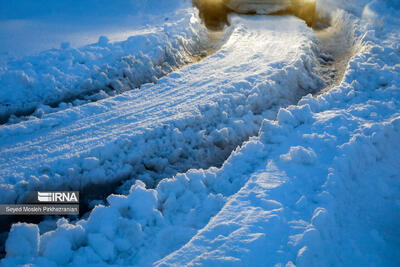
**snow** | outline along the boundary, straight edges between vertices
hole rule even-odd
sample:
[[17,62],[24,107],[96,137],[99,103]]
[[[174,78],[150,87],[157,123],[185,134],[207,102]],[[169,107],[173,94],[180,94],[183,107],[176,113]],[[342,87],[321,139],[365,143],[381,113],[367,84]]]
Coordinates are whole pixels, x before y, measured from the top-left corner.
[[[169,14],[176,18],[176,21],[155,21],[144,30],[139,30],[130,33],[129,38],[118,42],[110,42],[109,38],[102,35],[94,42],[82,47],[76,48],[71,47],[69,42],[62,42],[60,48],[43,51],[38,54],[7,61],[4,67],[0,69],[0,85],[2,89],[0,93],[0,118],[2,122],[7,121],[9,116],[16,115],[26,115],[43,108],[57,107],[64,102],[70,102],[74,105],[78,105],[80,100],[96,100],[128,90],[136,89],[145,83],[156,82],[158,78],[191,61],[191,57],[197,55],[207,48],[204,38],[205,31],[195,18],[194,11],[190,9],[181,9],[175,13]],[[101,25],[97,27],[101,30]]]
[[[399,81],[393,77],[398,74],[399,55],[395,51],[399,35],[391,35],[391,24],[397,20],[390,18],[386,23],[389,29],[372,30],[362,37],[363,48],[351,61],[344,81],[340,86],[316,98],[308,96],[303,98],[298,105],[289,107],[277,121],[265,121],[260,134],[259,149],[268,155],[258,158],[248,153],[248,158],[254,160],[252,172],[241,177],[248,181],[237,193],[231,196],[218,214],[184,246],[157,263],[160,266],[202,265],[207,266],[323,266],[331,265],[336,266],[352,265],[357,266],[395,266],[399,263],[396,254],[399,248],[398,222],[400,211],[398,192],[399,166],[399,146],[400,134],[398,126],[399,118]],[[312,120],[306,123],[289,118],[289,114],[300,109]],[[309,159],[311,148],[315,164],[299,166],[297,161],[286,161],[297,153],[296,159]],[[230,168],[229,163],[235,155],[231,156],[220,171]],[[389,8],[383,8],[384,14],[392,12]],[[370,79],[374,74],[379,80]]]
[[[116,181],[141,179],[150,185],[155,184],[161,179],[196,166],[205,168],[216,162],[222,162],[233,149],[251,136],[256,135],[263,118],[268,117],[273,118],[280,107],[295,103],[303,95],[318,90],[323,81],[314,73],[318,63],[318,48],[312,32],[301,20],[291,17],[251,17],[243,18],[235,17],[239,27],[228,30],[229,38],[219,51],[196,64],[190,65],[160,79],[156,84],[142,85],[141,90],[129,91],[111,98],[45,115],[39,119],[3,126],[0,130],[1,139],[0,176],[3,191],[8,193],[0,196],[1,202],[20,202],[27,191],[37,188],[72,188],[79,189],[91,184],[103,184]],[[238,57],[244,60],[239,66],[236,62]],[[203,76],[212,78],[204,82]],[[127,192],[132,182],[125,186]]]
[[38,255],[39,241],[39,229],[37,225],[31,224],[23,224],[14,224],[11,229],[6,243],[6,249],[7,255],[11,256],[11,257],[15,256],[28,257],[34,257]]
[[[6,245],[7,256],[0,263],[4,266],[31,264],[38,266],[70,265],[193,266],[397,266],[400,246],[400,171],[400,79],[399,10],[397,1],[375,0],[364,6],[365,1],[338,1],[333,4],[346,10],[335,14],[341,22],[351,25],[353,52],[340,84],[317,95],[310,95],[323,86],[318,74],[320,54],[318,41],[313,31],[298,19],[291,17],[268,17],[234,16],[224,44],[213,55],[161,78],[158,83],[143,86],[140,91],[131,91],[93,103],[43,115],[41,119],[1,126],[0,131],[0,173],[2,189],[1,201],[19,201],[27,190],[42,186],[76,185],[111,182],[129,175],[128,192],[109,195],[106,203],[97,205],[86,218],[78,221],[58,220],[56,228],[40,235],[36,224],[13,224]],[[221,167],[214,167],[219,160],[224,161]]]
[[313,149],[309,148],[305,148],[301,146],[292,146],[294,147],[290,147],[289,153],[281,155],[280,158],[283,161],[288,162],[292,161],[301,164],[314,164],[317,158],[316,154]]

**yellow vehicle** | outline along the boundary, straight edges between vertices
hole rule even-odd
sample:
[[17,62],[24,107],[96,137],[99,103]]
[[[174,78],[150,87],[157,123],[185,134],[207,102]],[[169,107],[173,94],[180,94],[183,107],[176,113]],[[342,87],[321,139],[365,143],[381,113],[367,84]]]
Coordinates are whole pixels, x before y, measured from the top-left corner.
[[304,20],[310,26],[312,26],[315,19],[316,13],[316,0],[222,0],[223,4],[228,8],[233,11],[239,13],[271,14],[280,15],[289,14],[294,15]]
[[291,6],[291,0],[223,0],[223,4],[233,11],[240,13],[248,13],[265,14],[269,14],[273,13],[287,9]]
[[294,15],[304,20],[309,26],[313,26],[316,20],[318,15],[316,11],[316,0],[193,0],[195,5],[198,7],[200,14],[204,21],[207,27],[217,29],[224,25],[228,24],[228,14],[231,13],[250,14],[269,15]]

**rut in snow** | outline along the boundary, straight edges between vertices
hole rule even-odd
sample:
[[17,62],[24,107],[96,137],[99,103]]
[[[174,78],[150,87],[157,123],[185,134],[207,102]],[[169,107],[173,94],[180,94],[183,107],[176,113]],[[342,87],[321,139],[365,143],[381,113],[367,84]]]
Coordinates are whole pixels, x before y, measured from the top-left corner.
[[320,43],[321,56],[320,65],[320,69],[319,71],[321,76],[325,82],[325,87],[315,94],[318,95],[328,91],[341,83],[344,77],[348,64],[351,59],[358,51],[361,46],[355,38],[353,29],[351,25],[347,23],[346,15],[342,14],[341,16],[337,15],[332,17],[330,25],[322,29],[316,29],[315,33]]
[[[82,191],[82,212],[90,211],[94,204],[103,202],[110,193],[127,193],[136,180],[143,180],[149,188],[155,187],[160,180],[192,168],[208,168],[212,166],[220,166],[237,146],[257,134],[264,118],[273,119],[280,107],[296,103],[303,95],[318,91],[322,84],[320,78],[315,74],[317,51],[314,41],[310,40],[310,30],[293,18],[267,18],[245,17],[246,27],[239,20],[237,26],[229,29],[232,33],[229,40],[214,54],[197,63],[185,67],[161,79],[158,84],[147,85],[140,91],[130,91],[116,97],[48,115],[40,120],[23,122],[19,125],[3,126],[0,131],[2,145],[1,158],[12,158],[13,162],[0,160],[0,176],[5,177],[4,185],[11,183],[7,194],[1,195],[3,201],[24,202],[24,192],[40,190],[75,189]],[[286,26],[281,36],[275,35],[272,42],[267,41],[281,22]],[[263,23],[264,19],[271,21],[267,28]],[[296,52],[304,55],[301,59]],[[287,45],[289,41],[297,45]]]
[[[189,153],[182,153],[176,157],[172,161],[168,158],[172,155],[163,153],[161,148],[158,152],[143,156],[139,165],[128,173],[118,175],[113,179],[102,182],[88,183],[79,188],[63,183],[58,185],[52,189],[69,188],[80,189],[83,197],[80,210],[84,213],[90,211],[95,204],[103,203],[106,197],[112,193],[127,193],[131,185],[137,180],[141,180],[145,182],[149,188],[155,187],[162,178],[174,176],[177,173],[186,171],[193,168],[208,168],[213,166],[218,167],[225,161],[234,149],[252,136],[257,135],[260,126],[262,122],[263,118],[273,118],[280,107],[295,103],[304,95],[308,93],[317,93],[325,88],[324,83],[317,82],[314,87],[307,88],[301,83],[297,84],[297,88],[293,88],[293,96],[282,102],[262,103],[262,99],[254,102],[249,102],[250,106],[251,114],[249,114],[247,130],[239,134],[233,135],[226,128],[217,125],[223,123],[226,115],[220,114],[210,106],[203,111],[214,112],[213,122],[206,118],[204,122],[199,124],[177,126],[178,132],[190,132],[194,133],[204,131],[203,138],[199,139],[197,137],[196,142],[185,142],[185,146],[189,148],[193,151]],[[173,136],[173,131],[163,131],[151,133],[144,137],[144,143],[149,142],[148,146],[143,146],[144,151],[155,145],[159,147],[158,141],[154,143],[154,140],[158,140],[175,145],[179,148],[179,142],[174,144],[177,140],[169,140],[167,136]],[[10,224],[17,221],[38,222],[44,218],[31,218],[15,217],[7,221],[8,220],[4,220],[4,231],[8,231]],[[309,69],[306,68],[310,76],[317,80],[320,73],[317,65],[315,68]],[[49,188],[49,184],[44,183],[37,185],[37,188]],[[135,146],[131,143],[128,147],[124,147],[126,153]],[[160,167],[157,162],[167,161],[166,167]],[[288,90],[287,85],[283,83],[279,88]],[[281,78],[275,78],[277,83],[282,83]],[[247,95],[249,101],[251,98],[251,90]],[[325,54],[321,58],[328,58]],[[238,104],[232,103],[234,107]],[[233,112],[230,116],[235,116]]]
[[[317,5],[318,1],[292,0],[290,5],[280,10],[272,12],[266,15],[275,16],[279,16],[292,15],[304,20],[307,25],[313,29],[319,41],[319,47],[321,54],[319,74],[325,83],[325,87],[318,91],[316,95],[320,94],[327,91],[340,84],[342,80],[349,61],[356,52],[359,45],[355,43],[355,39],[351,26],[341,19],[342,17],[326,7],[320,7]],[[234,13],[238,14],[257,15],[263,14],[263,10],[260,12],[253,10],[249,12],[245,12],[229,8],[226,3],[230,1],[218,0],[193,0],[193,4],[199,11],[199,16],[209,30],[220,30],[230,24],[229,15]]]

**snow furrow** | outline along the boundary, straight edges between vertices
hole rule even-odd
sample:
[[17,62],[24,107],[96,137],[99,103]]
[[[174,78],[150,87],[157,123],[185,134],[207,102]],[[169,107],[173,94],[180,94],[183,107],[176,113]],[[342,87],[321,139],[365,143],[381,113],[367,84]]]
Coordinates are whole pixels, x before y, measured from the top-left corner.
[[354,25],[352,17],[349,13],[340,10],[331,14],[330,22],[330,26],[320,30],[315,30],[315,33],[320,43],[320,48],[322,56],[319,73],[325,82],[325,87],[316,94],[321,94],[328,91],[337,86],[342,82],[350,60],[359,50],[361,46],[357,38],[355,37],[357,33],[354,32]]

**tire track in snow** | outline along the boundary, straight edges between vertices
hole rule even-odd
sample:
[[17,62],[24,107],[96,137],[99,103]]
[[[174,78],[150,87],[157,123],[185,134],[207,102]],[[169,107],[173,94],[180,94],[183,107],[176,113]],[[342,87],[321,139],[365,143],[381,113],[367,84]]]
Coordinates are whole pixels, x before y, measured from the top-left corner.
[[[118,202],[118,198],[114,197],[110,199],[110,202],[112,202],[111,207],[112,205],[115,210],[117,208],[115,207],[121,204],[119,203]],[[171,184],[174,186],[180,183],[180,182],[185,183],[185,179],[181,177],[186,176],[184,175],[180,175],[178,181],[175,182],[177,183]],[[97,215],[98,214],[102,214],[98,211],[102,209],[101,207],[96,210]],[[142,186],[140,185],[136,187],[139,188],[138,192],[140,193],[141,188]],[[190,176],[193,178],[197,175],[192,173]],[[153,247],[150,246],[146,247],[152,251]],[[237,162],[233,161],[233,164],[239,164],[238,160]],[[159,209],[162,213],[163,211],[162,207],[159,207]],[[134,251],[136,255],[138,249],[135,249]],[[103,211],[104,211],[108,208],[103,208]],[[59,231],[58,234],[61,235],[61,231]],[[164,181],[165,182],[164,185],[169,183]],[[207,181],[208,181],[206,176],[206,179],[203,179]],[[140,243],[140,241],[137,241],[137,243]],[[243,169],[239,169],[242,171],[243,171]],[[208,172],[211,173],[212,173],[212,171]],[[162,192],[162,190],[158,191],[161,192]],[[149,226],[147,227],[151,227],[153,226]],[[121,196],[118,197],[122,198]],[[165,188],[168,189],[168,187]],[[149,189],[148,192],[150,192]],[[164,196],[163,196],[164,198],[166,197]],[[131,225],[134,226],[134,224]],[[60,226],[59,230],[61,228]],[[87,228],[84,229],[87,230]],[[143,191],[145,190],[144,188]],[[173,215],[175,215],[174,213]],[[130,219],[132,219],[131,217]],[[181,230],[180,228],[179,230]],[[251,151],[251,148],[250,149]],[[189,174],[188,175],[189,177]],[[122,214],[121,215],[122,217]],[[125,220],[125,217],[124,218]],[[136,243],[136,240],[135,241]],[[74,244],[75,246],[75,243]]]
[[[132,171],[140,177],[131,180],[133,174],[121,173],[118,177],[98,184],[96,180],[83,186],[72,185],[74,186],[63,183],[57,185],[52,188],[56,189],[68,187],[68,188],[81,189],[83,197],[83,204],[80,208],[86,212],[92,208],[91,200],[103,199],[113,192],[127,193],[129,188],[136,179],[144,180],[149,187],[154,187],[161,178],[175,175],[178,172],[184,172],[190,168],[207,168],[211,166],[220,166],[229,155],[234,148],[250,137],[257,134],[260,122],[266,114],[261,114],[269,108],[261,107],[257,104],[251,108],[254,116],[254,121],[252,129],[246,132],[237,139],[226,142],[216,141],[218,142],[211,141],[218,149],[217,155],[206,160],[197,158],[197,159],[188,163],[187,154],[172,164],[168,159],[169,170],[165,172],[165,168],[157,169],[157,163],[155,164],[150,161],[146,162],[142,162],[143,167],[139,170]],[[22,219],[24,221],[39,222],[41,218],[34,218],[31,220],[28,218],[19,217],[11,221],[14,222]],[[162,139],[166,135],[173,135],[173,133],[154,134],[153,139],[157,140]],[[211,145],[209,140],[206,144],[194,145],[195,149],[201,150]],[[313,91],[317,92],[321,89],[316,87],[311,90],[306,90],[301,94],[293,99],[298,99],[302,94]],[[159,160],[168,157],[165,155],[160,157],[153,154],[150,158]],[[49,184],[36,184],[36,188],[49,188]],[[273,116],[279,105],[270,110],[269,116]],[[225,135],[221,131],[217,134],[210,132],[205,135]],[[75,130],[85,131],[86,125]],[[296,102],[292,100],[284,103],[285,105]],[[299,84],[299,88],[303,91],[305,86]],[[6,229],[11,222],[5,222]],[[115,122],[115,120],[110,119],[111,124]],[[172,90],[171,95],[174,95],[176,92]],[[215,149],[209,149],[208,154]],[[90,163],[90,157],[85,160]],[[324,45],[330,42],[327,37],[327,41]],[[192,127],[189,124],[184,127]],[[96,156],[92,159],[96,162]],[[200,128],[194,131],[201,131]],[[177,129],[181,131],[182,127]],[[194,159],[192,157],[189,161]]]
[[[39,120],[23,122],[15,125],[3,126],[0,130],[0,152],[1,202],[22,202],[27,191],[42,189],[73,189],[84,190],[96,186],[98,190],[90,200],[103,198],[117,189],[109,184],[122,185],[117,192],[127,192],[131,184],[138,179],[153,187],[162,179],[193,168],[207,168],[221,165],[234,149],[250,137],[257,134],[263,118],[273,118],[280,107],[295,104],[300,97],[308,93],[317,91],[322,84],[315,72],[318,49],[311,30],[295,18],[277,18],[247,17],[238,19],[238,25],[227,42],[218,52],[196,64],[188,66],[161,79],[158,84],[144,86],[141,91],[130,91],[115,97],[48,115]],[[286,25],[277,31],[281,24]]]
[[[208,168],[211,166],[220,166],[230,154],[235,147],[241,144],[250,137],[257,134],[260,123],[264,117],[273,117],[279,107],[282,105],[294,104],[299,97],[310,92],[317,92],[322,88],[321,85],[314,85],[313,88],[307,88],[307,84],[302,84],[299,80],[295,92],[299,90],[303,92],[288,98],[280,103],[268,103],[264,108],[262,103],[250,103],[252,126],[246,131],[235,137],[230,136],[232,129],[226,130],[226,127],[221,129],[207,130],[203,139],[199,144],[190,144],[194,150],[201,151],[200,155],[213,155],[205,159],[201,156],[189,157],[190,152],[171,160],[166,153],[145,156],[150,160],[145,160],[140,163],[141,167],[134,169],[124,170],[114,178],[103,182],[93,181],[83,185],[79,184],[72,185],[67,181],[54,185],[49,185],[49,183],[37,183],[37,178],[32,180],[35,184],[32,188],[47,188],[54,186],[53,189],[66,188],[81,189],[84,197],[81,209],[88,212],[92,207],[91,201],[98,199],[103,200],[110,194],[114,192],[127,193],[130,187],[137,178],[146,182],[148,186],[153,187],[157,184],[157,182],[165,177],[173,176],[178,172],[184,172],[190,168]],[[91,167],[98,168],[99,157],[87,157],[82,160],[87,166],[79,166],[82,179],[84,179]],[[189,123],[182,128],[178,126],[178,135],[189,128],[191,133],[196,132],[201,132],[204,125],[192,125]],[[150,133],[151,140],[166,140],[166,136],[176,134],[172,131]],[[10,223],[21,220],[24,221],[38,222],[42,220],[41,218],[25,218],[19,217],[5,223],[5,228],[9,227]],[[319,72],[311,69],[317,66],[306,66],[311,62],[302,62],[306,64],[304,67],[308,73],[313,79],[318,80],[313,74]],[[128,141],[128,149],[124,146],[126,145],[123,141],[119,146],[123,151],[132,150],[133,146]],[[154,143],[144,147],[147,149],[154,147],[162,151],[163,147]],[[83,132],[88,129],[87,125],[81,125],[74,131]],[[163,167],[157,166],[161,160],[162,163],[166,158],[169,166]],[[117,120],[113,118],[106,118],[103,122],[116,123]],[[45,167],[41,171],[45,177],[50,168]],[[66,174],[51,173],[48,177],[54,176],[59,177]],[[252,93],[248,93],[244,95],[248,101]],[[169,140],[165,143],[176,143],[177,140]],[[172,90],[169,94],[173,96],[177,91]],[[250,87],[245,81],[242,85],[246,87]],[[206,111],[214,108],[207,107],[202,112]],[[130,164],[137,167],[137,161]],[[280,83],[279,78],[275,78],[275,82]],[[239,103],[229,103],[234,106]],[[329,44],[329,37],[328,40],[324,45]],[[217,128],[216,124],[210,128]],[[229,140],[222,140],[228,136]],[[99,119],[105,119],[101,115]],[[273,86],[272,83],[267,86]],[[91,123],[89,127],[94,126]],[[147,143],[149,139],[145,138]],[[318,51],[314,51],[317,55]],[[314,47],[314,50],[319,50]],[[16,201],[21,201],[22,198]],[[231,111],[230,114],[235,113]],[[134,157],[141,157],[137,155]]]
[[342,11],[336,11],[330,19],[330,26],[320,30],[315,30],[315,33],[320,42],[320,49],[322,53],[322,56],[320,68],[320,74],[326,84],[324,88],[317,93],[318,95],[328,91],[341,83],[350,60],[358,51],[361,46],[358,42],[353,29],[351,20],[348,14],[347,14]]
[[[243,14],[279,16],[292,15],[304,20],[307,25],[313,29],[319,41],[319,48],[321,52],[319,75],[322,77],[326,84],[317,94],[325,92],[340,84],[342,80],[349,61],[356,52],[360,45],[355,43],[355,39],[349,16],[337,10],[330,10],[333,8],[324,5],[320,6],[318,1],[314,1],[292,0],[284,3],[278,1],[275,3],[261,3],[257,4],[244,1],[231,1],[233,2],[218,0],[192,0],[193,4],[199,11],[199,15],[206,26],[211,29],[222,29],[231,23],[229,17],[232,14]],[[237,7],[231,10],[231,6]]]
[[[225,201],[243,188],[247,181],[242,179],[246,175],[259,168],[265,168],[264,165],[258,166],[251,160],[242,155],[251,154],[256,158],[264,158],[269,150],[257,139],[249,139],[247,147],[234,151],[224,163],[225,168],[211,168],[205,171],[193,169],[184,174],[179,174],[171,179],[164,179],[165,183],[156,188],[159,195],[160,206],[159,210],[166,216],[175,216],[179,219],[171,219],[171,225],[165,227],[176,227],[173,221],[184,222],[177,227],[188,228],[193,232],[192,225],[188,222],[196,211],[192,211],[203,205],[194,206],[185,214],[170,214],[163,209],[170,209],[169,198],[174,195],[178,198],[184,199],[183,193],[172,192],[168,198],[163,194],[169,195],[164,188],[169,188],[167,184],[187,184],[188,195],[197,189],[193,189],[193,184],[197,184],[199,179],[204,183],[203,187],[212,195],[222,194]],[[320,52],[319,66],[316,71],[325,82],[314,95],[318,95],[340,85],[350,60],[359,50],[362,46],[355,37],[353,21],[347,13],[340,11],[333,14],[330,20],[329,26],[319,29],[314,29],[314,33],[318,38],[318,45]],[[199,257],[203,251],[191,251],[183,255],[179,254],[180,250],[185,251],[186,246],[192,242],[203,242],[195,238],[195,234],[184,237],[177,235],[180,242],[175,242],[174,247],[169,247],[167,252],[163,252],[163,256],[152,254],[154,247],[158,247],[161,251],[167,247],[159,244],[165,234],[161,231],[154,234],[159,235],[147,243],[138,251],[133,261],[131,257],[127,262],[136,266],[142,266],[148,264],[154,266],[170,266],[169,260],[174,257],[183,260],[195,254],[194,258]],[[216,246],[226,238],[225,233],[236,232],[235,223],[231,224],[220,223],[220,235],[210,242],[216,242]],[[195,230],[207,231],[206,226],[216,218],[212,217],[227,207],[216,201],[218,208],[209,212],[207,221]],[[283,181],[278,173],[269,173],[271,180],[267,185],[263,183],[266,187],[261,189],[268,191]],[[279,210],[274,201],[267,204],[268,208]],[[223,180],[212,181],[216,176]],[[237,209],[237,204],[233,204],[230,208]],[[228,219],[222,215],[219,219],[224,220]],[[200,196],[198,201],[206,201]],[[113,199],[110,199],[109,204],[113,205]],[[266,162],[261,159],[254,162]],[[237,240],[233,240],[230,245],[234,244]],[[202,214],[199,220],[206,216]],[[249,179],[255,178],[252,175]],[[303,109],[299,106],[298,110]],[[328,73],[335,75],[326,75]],[[281,119],[285,120],[283,115]],[[263,194],[267,192],[262,190]]]

